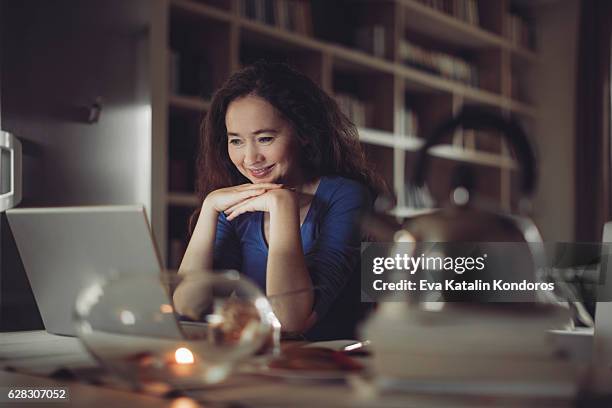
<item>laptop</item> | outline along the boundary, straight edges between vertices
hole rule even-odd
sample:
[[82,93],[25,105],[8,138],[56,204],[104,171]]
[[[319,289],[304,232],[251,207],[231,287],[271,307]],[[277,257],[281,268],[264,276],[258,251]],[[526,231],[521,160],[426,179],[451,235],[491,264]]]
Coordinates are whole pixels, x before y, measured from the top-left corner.
[[[6,214],[46,330],[50,333],[64,335],[76,335],[73,317],[76,298],[84,288],[118,273],[136,273],[157,276],[163,268],[154,241],[144,207],[139,205],[121,206],[61,207],[45,208],[24,208],[7,210]],[[169,303],[169,297],[161,285],[152,285],[150,296],[130,300],[131,307],[142,310],[149,308],[159,308],[161,303]],[[161,327],[150,327],[155,332],[161,330],[167,334],[178,335],[176,319],[171,314]]]

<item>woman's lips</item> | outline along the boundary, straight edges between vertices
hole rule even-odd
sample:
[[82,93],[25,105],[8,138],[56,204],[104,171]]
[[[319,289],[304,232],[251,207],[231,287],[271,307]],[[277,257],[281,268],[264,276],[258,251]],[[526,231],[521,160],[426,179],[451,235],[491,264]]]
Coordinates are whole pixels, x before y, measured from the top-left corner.
[[259,169],[248,169],[248,171],[253,177],[258,178],[263,178],[267,176],[271,171],[275,164]]

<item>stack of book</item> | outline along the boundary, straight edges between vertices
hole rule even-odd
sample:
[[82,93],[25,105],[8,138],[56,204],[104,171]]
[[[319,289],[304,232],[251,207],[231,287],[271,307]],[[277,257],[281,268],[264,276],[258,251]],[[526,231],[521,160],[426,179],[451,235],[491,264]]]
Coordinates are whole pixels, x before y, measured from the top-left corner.
[[419,2],[427,6],[442,12],[446,13],[473,25],[479,25],[479,21],[478,0],[419,0]]
[[533,24],[523,17],[513,13],[509,12],[504,15],[504,36],[515,45],[531,49],[535,49],[535,38]]
[[365,52],[380,58],[384,58],[386,49],[385,44],[385,27],[382,25],[370,25],[360,27],[355,31],[354,42],[355,47]]
[[356,126],[361,127],[365,127],[367,122],[367,112],[368,108],[366,103],[352,95],[348,94],[340,93],[335,94],[335,98],[341,110]]
[[405,187],[405,206],[409,208],[415,209],[434,208],[435,204],[434,200],[427,186],[427,185],[420,186],[416,186],[408,183]]
[[478,70],[476,66],[461,58],[448,54],[432,50],[426,49],[403,39],[400,43],[400,56],[401,60],[404,64],[440,75],[444,77],[459,81],[472,86],[478,87]]
[[311,36],[313,31],[310,2],[305,0],[238,0],[238,11],[240,16],[290,31],[296,32],[305,35]]

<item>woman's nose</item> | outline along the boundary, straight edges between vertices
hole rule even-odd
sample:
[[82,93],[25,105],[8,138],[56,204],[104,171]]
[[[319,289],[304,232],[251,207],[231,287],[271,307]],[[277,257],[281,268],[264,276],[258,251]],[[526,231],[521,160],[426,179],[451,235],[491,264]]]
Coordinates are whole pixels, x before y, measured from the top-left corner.
[[245,159],[245,163],[248,165],[252,165],[257,163],[263,160],[263,157],[257,146],[254,144],[250,143],[246,145]]

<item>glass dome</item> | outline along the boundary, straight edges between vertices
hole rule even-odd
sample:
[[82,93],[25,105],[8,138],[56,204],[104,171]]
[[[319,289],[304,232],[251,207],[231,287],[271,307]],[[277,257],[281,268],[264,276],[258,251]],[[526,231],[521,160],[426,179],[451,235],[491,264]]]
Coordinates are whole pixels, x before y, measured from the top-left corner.
[[185,274],[170,272],[145,274],[123,273],[84,288],[76,299],[75,322],[78,335],[92,355],[107,369],[136,388],[174,389],[223,381],[239,362],[257,353],[273,353],[279,350],[280,326],[266,297],[255,285],[234,271],[211,272],[196,271]]

